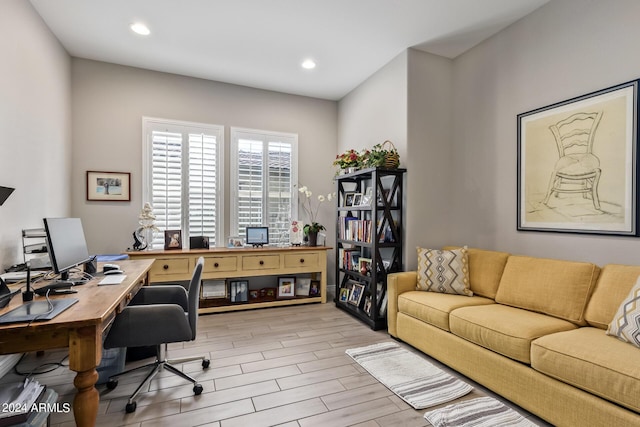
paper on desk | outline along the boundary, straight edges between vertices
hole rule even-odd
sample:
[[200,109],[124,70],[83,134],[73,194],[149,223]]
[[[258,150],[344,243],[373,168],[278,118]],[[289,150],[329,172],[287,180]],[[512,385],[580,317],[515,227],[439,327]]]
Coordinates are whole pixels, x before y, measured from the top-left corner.
[[112,285],[121,284],[124,280],[126,277],[126,275],[111,275],[109,276],[105,276],[99,283],[99,285]]

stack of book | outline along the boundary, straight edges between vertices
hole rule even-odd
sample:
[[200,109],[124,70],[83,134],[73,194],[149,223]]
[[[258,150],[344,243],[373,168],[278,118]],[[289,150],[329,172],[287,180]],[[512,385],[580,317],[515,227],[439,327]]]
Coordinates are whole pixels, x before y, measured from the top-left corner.
[[[39,411],[39,402],[45,398],[45,387],[35,380],[28,378],[22,383],[11,383],[3,386],[0,390],[0,405],[2,405],[0,412],[0,427],[19,425],[37,425],[32,423],[33,419],[43,411]],[[44,418],[48,417],[48,413],[46,413]],[[48,394],[46,398],[51,398]]]

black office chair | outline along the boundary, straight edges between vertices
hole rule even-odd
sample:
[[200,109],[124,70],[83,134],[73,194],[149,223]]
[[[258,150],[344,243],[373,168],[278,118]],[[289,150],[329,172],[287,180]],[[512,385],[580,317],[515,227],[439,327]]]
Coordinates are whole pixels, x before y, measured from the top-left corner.
[[199,356],[176,359],[166,359],[166,347],[168,343],[194,340],[196,336],[199,296],[204,259],[200,257],[196,264],[188,290],[179,285],[168,285],[143,287],[121,313],[117,315],[104,343],[104,348],[156,346],[156,360],[152,363],[122,372],[109,378],[107,388],[114,389],[118,383],[117,378],[136,370],[151,367],[151,371],[130,397],[125,408],[127,413],[135,412],[136,408],[135,398],[157,373],[164,368],[194,384],[193,390],[195,395],[202,394],[203,387],[193,378],[174,367],[171,363],[183,363],[201,359],[204,370],[209,367],[210,361],[204,356]]

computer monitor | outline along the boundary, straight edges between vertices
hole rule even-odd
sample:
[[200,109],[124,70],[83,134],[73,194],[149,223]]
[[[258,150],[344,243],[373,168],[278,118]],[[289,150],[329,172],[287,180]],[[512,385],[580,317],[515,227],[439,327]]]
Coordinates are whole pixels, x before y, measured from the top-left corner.
[[80,218],[44,218],[44,223],[49,254],[52,266],[56,274],[61,274],[60,280],[65,281],[69,281],[69,270],[75,267],[85,263],[92,259],[88,252],[84,232]]
[[269,232],[268,227],[246,227],[246,239],[245,241],[247,245],[252,245],[256,247],[265,245],[269,243]]

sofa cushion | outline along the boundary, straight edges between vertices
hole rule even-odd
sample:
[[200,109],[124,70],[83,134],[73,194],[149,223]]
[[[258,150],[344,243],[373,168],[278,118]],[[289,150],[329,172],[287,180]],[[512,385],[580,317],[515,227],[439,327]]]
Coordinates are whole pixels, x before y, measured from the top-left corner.
[[467,250],[466,247],[459,249],[451,250],[428,249],[417,247],[418,263],[418,273],[417,290],[471,296],[474,294],[470,291],[469,279],[469,274]]
[[[474,294],[488,298],[495,299],[498,287],[507,261],[510,253],[470,248],[467,250],[469,266],[469,275],[470,289]],[[458,248],[451,246],[442,248],[448,250]]]
[[584,318],[584,312],[598,276],[599,267],[590,263],[566,261],[520,256],[510,256],[505,267],[496,296],[496,302],[557,317],[581,325],[586,325]]
[[576,330],[552,334],[539,338],[532,343],[531,362],[532,367],[540,372],[640,413],[640,350],[606,334],[601,328],[585,327]]
[[585,312],[585,319],[590,325],[603,329],[607,329],[615,314],[622,302],[629,293],[640,275],[640,266],[636,266],[612,264],[607,264],[602,270]]
[[398,298],[398,312],[406,314],[412,317],[447,331],[449,331],[449,315],[453,309],[468,306],[479,305],[494,304],[493,300],[477,296],[467,297],[456,295],[416,291],[411,291],[400,294]]
[[614,336],[625,342],[627,342],[640,348],[640,277],[620,306],[608,328],[607,334]]
[[450,330],[453,334],[479,345],[508,357],[524,363],[530,363],[530,347],[532,341],[547,334],[575,329],[577,328],[574,324],[564,320],[538,313],[498,304],[494,304],[486,306],[478,306],[458,308],[451,312],[449,323]]

